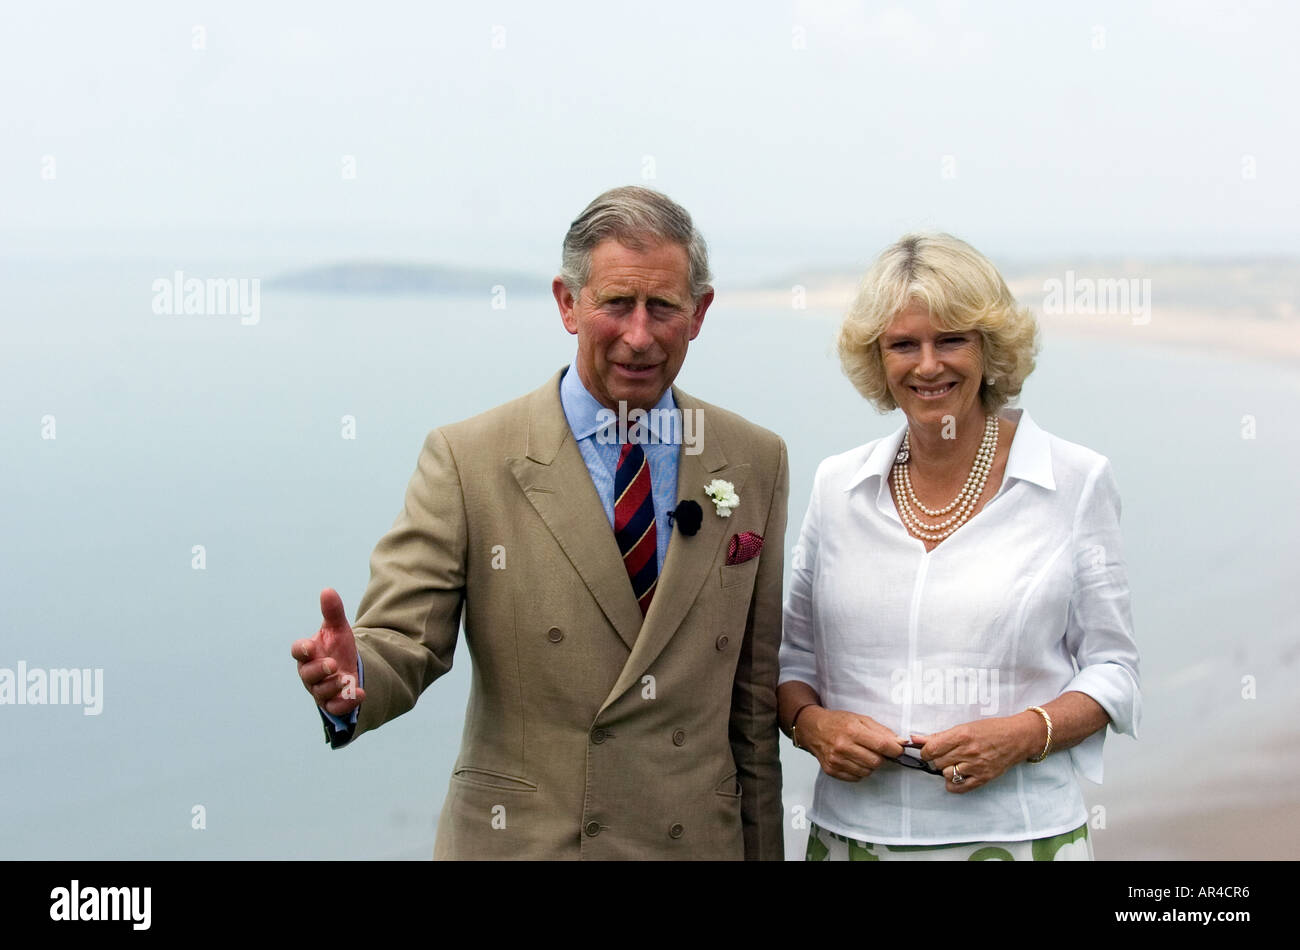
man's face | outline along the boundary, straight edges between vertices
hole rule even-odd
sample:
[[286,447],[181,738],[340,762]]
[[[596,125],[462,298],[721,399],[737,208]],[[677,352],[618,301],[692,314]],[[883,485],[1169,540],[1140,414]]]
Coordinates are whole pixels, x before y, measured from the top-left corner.
[[552,287],[566,330],[578,337],[577,369],[582,383],[603,406],[617,411],[620,399],[630,408],[651,409],[674,380],[684,360],[689,342],[697,336],[714,293],[710,290],[695,304],[689,294],[689,263],[685,248],[675,243],[651,243],[642,250],[631,249],[611,238],[599,243],[592,252],[590,274],[577,299],[557,276]]

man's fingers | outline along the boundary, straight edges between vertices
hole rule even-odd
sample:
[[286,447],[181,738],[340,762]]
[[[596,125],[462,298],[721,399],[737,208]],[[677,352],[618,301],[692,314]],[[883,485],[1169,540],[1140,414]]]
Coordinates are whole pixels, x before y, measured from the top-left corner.
[[331,636],[351,632],[341,598],[331,587],[321,590],[320,605],[322,620],[321,630],[314,637],[299,639],[291,645],[291,654],[298,660],[300,678],[319,706],[334,716],[346,716],[356,709],[364,698],[364,691],[357,683],[356,669],[340,670],[339,663],[350,664],[346,638],[342,643]]
[[332,675],[323,678],[308,687],[311,693],[319,705],[324,705],[330,700],[339,695],[344,691],[346,684],[344,677]]
[[320,595],[320,606],[324,627],[334,629],[348,628],[348,619],[341,598],[333,588],[325,588]]
[[340,696],[321,704],[325,710],[333,715],[342,717],[350,714],[366,698],[363,688],[357,687],[355,691],[355,697],[351,698]]
[[323,678],[308,688],[319,704],[323,704],[336,696],[341,696],[345,699],[349,699],[364,693],[357,684],[355,675],[335,673]]
[[337,663],[332,659],[327,657],[300,664],[299,672],[302,681],[309,689],[337,673],[338,669]]

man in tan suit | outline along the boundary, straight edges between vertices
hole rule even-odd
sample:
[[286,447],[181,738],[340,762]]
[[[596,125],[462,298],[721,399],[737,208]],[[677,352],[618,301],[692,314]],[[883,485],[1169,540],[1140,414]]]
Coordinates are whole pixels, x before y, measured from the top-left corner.
[[783,859],[783,832],[776,696],[788,479],[786,448],[780,437],[671,385],[713,299],[704,243],[685,211],[661,194],[641,188],[620,188],[597,198],[570,227],[553,290],[565,328],[579,339],[576,359],[533,393],[428,435],[397,520],[371,555],[371,578],[352,628],[334,590],[321,592],[322,626],[315,636],[292,644],[302,680],[321,707],[328,739],[335,748],[411,709],[421,692],[450,668],[462,617],[473,673],[462,744],[439,821],[435,858],[626,859]]

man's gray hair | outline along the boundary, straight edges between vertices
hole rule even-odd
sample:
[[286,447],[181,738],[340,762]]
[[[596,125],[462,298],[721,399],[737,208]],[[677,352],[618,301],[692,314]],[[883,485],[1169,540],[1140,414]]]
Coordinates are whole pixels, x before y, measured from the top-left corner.
[[633,250],[644,250],[648,245],[666,241],[682,246],[686,250],[689,263],[689,291],[695,303],[711,289],[707,246],[703,237],[695,228],[687,211],[666,196],[654,190],[636,186],[624,186],[606,191],[591,202],[571,225],[564,239],[560,278],[576,299],[589,277],[592,250],[603,241],[611,237]]

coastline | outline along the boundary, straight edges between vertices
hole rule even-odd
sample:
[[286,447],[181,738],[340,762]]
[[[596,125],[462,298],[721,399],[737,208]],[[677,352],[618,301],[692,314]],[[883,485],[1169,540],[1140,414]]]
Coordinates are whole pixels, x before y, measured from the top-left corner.
[[1107,828],[1094,833],[1096,860],[1295,860],[1300,854],[1300,734],[1275,727],[1268,732],[1220,730],[1213,734],[1203,734],[1143,755],[1141,776],[1130,771],[1126,780],[1114,785],[1083,786],[1090,807],[1104,803],[1111,819]]
[[[1043,264],[1005,272],[1006,283],[1019,302],[1033,310],[1045,337],[1060,334],[1138,345],[1180,346],[1300,368],[1300,262],[1285,259],[1252,261],[1156,262],[1113,261],[1080,267],[1081,273],[1102,277],[1076,277],[1073,268]],[[838,318],[848,309],[857,291],[858,274],[825,271],[772,286],[725,289],[726,306],[789,311],[797,315]]]

